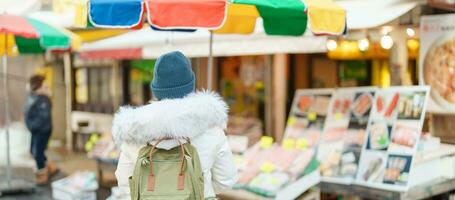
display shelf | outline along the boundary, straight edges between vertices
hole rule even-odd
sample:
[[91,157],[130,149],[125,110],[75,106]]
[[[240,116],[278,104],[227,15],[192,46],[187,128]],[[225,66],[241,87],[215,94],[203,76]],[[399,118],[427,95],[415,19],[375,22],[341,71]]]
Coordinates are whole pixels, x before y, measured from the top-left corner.
[[428,198],[432,197],[449,192],[455,189],[455,179],[440,178],[436,180],[420,185],[413,187],[406,192],[396,192],[366,187],[358,185],[346,185],[331,183],[321,183],[319,187],[321,188],[321,192],[324,193],[336,194],[345,195],[356,196],[361,198],[376,199],[383,199],[406,200],[415,200]]
[[448,115],[455,115],[455,112],[447,109],[445,109],[440,106],[430,98],[428,100],[427,108],[427,112],[431,114]]
[[455,145],[449,144],[441,143],[439,148],[437,150],[424,152],[419,152],[416,156],[414,163],[414,164],[418,164],[432,160],[437,159],[444,157],[455,155]]
[[[275,198],[267,198],[245,190],[240,189],[223,192],[220,196],[221,199],[232,200],[236,199],[251,200],[270,200],[268,199],[283,200],[295,199],[304,200],[319,200],[319,191],[318,189],[316,197],[313,193],[315,192],[315,187],[320,181],[320,174],[318,170],[316,170],[309,174],[302,177],[296,181],[289,184],[282,189],[278,192]],[[312,194],[314,195],[307,195]]]
[[[240,199],[245,200],[273,200],[270,198],[266,198],[244,190],[232,190],[230,191],[224,192],[219,195],[220,199],[227,200],[236,200]],[[313,187],[307,190],[307,191],[297,198],[295,199],[298,200],[320,200],[320,191],[319,187]]]
[[[326,193],[357,196],[362,198],[377,199],[420,199],[424,199],[446,193],[455,189],[455,179],[443,176],[443,172],[440,172],[441,169],[434,169],[442,166],[440,165],[445,165],[441,160],[441,159],[455,155],[455,145],[447,144],[442,143],[437,150],[422,152],[416,154],[416,159],[414,165],[416,165],[416,171],[415,175],[419,176],[429,170],[437,170],[438,173],[434,176],[429,178],[426,175],[425,180],[428,181],[417,180],[416,181],[414,176],[413,181],[416,185],[412,184],[411,188],[405,192],[396,191],[374,188],[369,187],[365,185],[348,185],[333,183],[321,182],[320,187],[322,192]],[[449,165],[444,167],[450,167]]]
[[318,170],[316,170],[311,173],[307,175],[306,175],[294,182],[289,184],[277,193],[276,200],[284,200],[295,199],[301,195],[307,190],[312,187],[316,185],[320,182],[320,174]]

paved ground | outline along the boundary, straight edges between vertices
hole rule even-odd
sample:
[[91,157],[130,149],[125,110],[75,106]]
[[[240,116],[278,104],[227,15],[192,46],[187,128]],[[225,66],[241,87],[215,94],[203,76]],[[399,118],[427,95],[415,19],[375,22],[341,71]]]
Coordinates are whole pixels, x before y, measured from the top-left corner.
[[[30,138],[29,133],[20,130],[20,125],[14,130],[12,131],[11,138],[12,149],[11,153],[14,167],[13,173],[15,177],[29,182],[33,182],[34,176],[33,174],[34,162],[32,158],[28,153],[29,149]],[[52,177],[52,181],[58,180],[78,171],[88,170],[96,172],[97,168],[97,165],[95,161],[88,158],[85,153],[77,153],[69,152],[63,149],[54,148],[47,151],[48,157],[57,163],[57,165],[61,170],[58,174]],[[49,183],[48,185],[37,187],[34,193],[15,195],[6,195],[0,196],[0,200],[45,200],[52,199],[51,196],[52,191]],[[5,135],[0,129],[0,186],[5,179],[5,152],[3,149],[5,146]],[[101,187],[97,193],[97,199],[106,199],[110,194],[110,187]],[[104,179],[109,181],[111,186],[113,181],[115,185],[115,179],[112,172],[104,174]]]
[[[61,170],[58,174],[53,177],[51,181],[58,180],[65,177],[70,174],[80,170],[88,170],[95,171],[96,166],[95,162],[89,159],[85,158],[85,154],[73,154],[64,156],[65,159],[57,161],[57,164]],[[28,193],[17,195],[12,195],[0,196],[0,200],[46,200],[51,199],[52,193],[51,187],[49,183],[48,185],[36,187],[36,191],[32,193]],[[33,172],[31,168],[21,167],[14,167],[13,172],[16,178],[30,182],[32,182],[34,177]],[[100,187],[97,194],[98,199],[106,199],[110,194],[110,188],[106,187]],[[0,180],[4,180],[4,168],[0,168]],[[109,173],[105,179],[113,180],[113,175]],[[56,154],[56,152],[50,152],[50,154]]]
[[[59,180],[76,171],[83,170],[94,170],[96,164],[94,161],[84,158],[84,154],[76,154],[71,156],[66,156],[64,161],[59,161],[57,165],[61,168],[60,172],[51,178],[51,181]],[[52,199],[52,191],[51,186],[52,185],[48,184],[43,186],[36,186],[35,192],[27,193],[16,195],[8,195],[0,196],[0,200],[47,200]],[[32,183],[34,177],[33,172],[31,168],[15,167],[13,170],[14,178],[27,181]],[[97,193],[97,199],[103,200],[107,198],[110,194],[110,188],[106,187],[100,187]],[[4,168],[0,168],[0,180],[4,180]],[[112,175],[110,175],[106,178],[112,180]]]

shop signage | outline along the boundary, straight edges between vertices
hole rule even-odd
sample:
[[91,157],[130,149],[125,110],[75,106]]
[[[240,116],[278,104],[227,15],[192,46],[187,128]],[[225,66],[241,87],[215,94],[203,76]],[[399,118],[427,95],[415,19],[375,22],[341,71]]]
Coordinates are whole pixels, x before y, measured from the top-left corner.
[[419,80],[422,85],[431,85],[431,101],[436,102],[429,104],[441,108],[436,110],[442,110],[455,113],[455,67],[454,63],[455,51],[455,24],[453,23],[455,20],[455,14],[448,14],[444,15],[424,16],[421,19],[421,43],[419,63]]
[[455,1],[453,0],[427,0],[427,4],[433,7],[446,10],[450,10],[455,11]]

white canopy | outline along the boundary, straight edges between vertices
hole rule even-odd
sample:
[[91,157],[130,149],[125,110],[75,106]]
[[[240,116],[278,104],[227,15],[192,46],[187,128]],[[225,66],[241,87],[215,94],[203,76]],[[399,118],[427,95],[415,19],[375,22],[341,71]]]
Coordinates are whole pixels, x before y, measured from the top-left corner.
[[41,0],[19,0],[21,1],[15,0],[0,0],[0,13],[5,13],[5,12],[10,14],[21,15],[28,13],[31,11],[35,11],[40,9],[41,7]]
[[[180,50],[190,57],[206,57],[209,53],[209,44],[210,32],[203,30],[198,30],[192,33],[155,31],[148,27],[143,29],[126,33],[122,35],[82,45],[81,51],[85,52],[96,51],[101,51],[111,49],[119,49],[142,48],[143,58],[156,58],[164,53],[174,50]],[[305,36],[295,37],[267,36],[262,30],[249,35],[222,35],[214,34],[213,39],[213,56],[249,55],[283,53],[318,53],[326,51],[325,42],[326,44],[326,37]]]
[[[283,53],[321,53],[326,52],[326,37],[307,36],[299,37],[268,36],[263,33],[256,33],[258,34],[246,35],[214,35],[213,46],[213,56],[220,56],[253,55]],[[143,52],[143,57],[155,58],[167,52],[174,50],[179,50],[191,57],[204,57],[208,55],[209,49],[209,40],[208,36],[197,41],[190,38],[177,40],[166,43],[151,45],[144,47]]]
[[384,25],[396,19],[405,14],[414,8],[418,5],[418,1],[414,0],[340,0],[336,3],[346,9],[347,13],[347,23],[348,29],[364,29],[371,28],[379,26]]
[[64,13],[58,13],[51,11],[35,11],[37,12],[32,12],[27,15],[28,16],[41,21],[61,27],[69,28],[74,26],[74,20],[75,22],[74,13],[73,13],[68,12]]

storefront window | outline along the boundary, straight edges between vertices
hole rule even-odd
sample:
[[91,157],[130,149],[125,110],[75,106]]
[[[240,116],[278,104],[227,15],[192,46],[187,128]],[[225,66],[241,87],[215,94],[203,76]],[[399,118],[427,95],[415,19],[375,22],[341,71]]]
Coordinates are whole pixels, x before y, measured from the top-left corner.
[[333,88],[338,86],[337,66],[337,62],[333,60],[331,60],[325,56],[312,56],[311,64],[311,87],[314,88]]
[[363,61],[356,60],[352,61],[340,61],[339,64],[339,70],[340,86],[345,87],[349,87],[366,86],[371,84],[369,72],[368,61]]
[[266,56],[243,56],[241,57],[228,57],[220,58],[219,62],[221,67],[219,72],[220,74],[220,91],[225,100],[228,104],[230,108],[230,118],[228,130],[228,134],[233,135],[243,135],[249,138],[250,143],[254,143],[262,135],[263,131],[262,126],[265,122],[265,98],[265,66]]
[[111,93],[111,77],[112,69],[109,67],[92,67],[90,68],[79,68],[75,70],[75,80],[74,91],[75,109],[81,111],[95,112],[104,113],[113,113],[113,105]]
[[150,101],[151,97],[150,83],[153,78],[153,71],[155,60],[134,60],[129,62],[127,69],[126,78],[125,82],[128,84],[127,89],[125,102],[130,105],[135,105],[135,106],[147,104]]
[[223,96],[228,103],[231,109],[231,115],[260,118],[262,108],[260,107],[263,103],[264,79],[264,61],[263,57],[257,56],[252,56],[250,57],[230,57],[222,59],[221,78],[221,91]]

